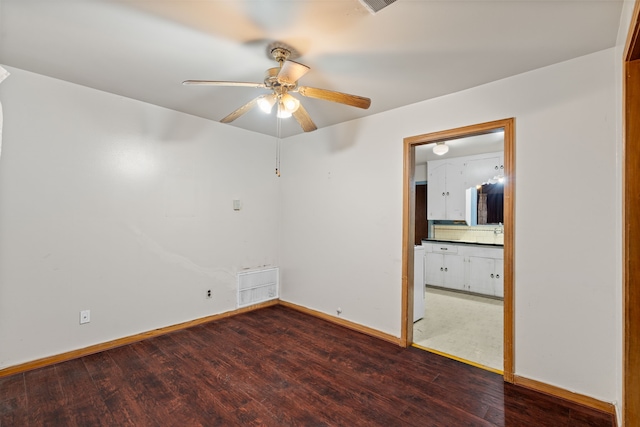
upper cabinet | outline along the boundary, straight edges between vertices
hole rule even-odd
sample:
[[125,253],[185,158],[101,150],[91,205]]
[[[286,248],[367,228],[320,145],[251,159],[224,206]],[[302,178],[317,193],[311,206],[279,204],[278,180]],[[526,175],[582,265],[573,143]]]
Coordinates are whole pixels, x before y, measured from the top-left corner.
[[470,156],[429,161],[428,166],[427,213],[427,220],[465,220],[466,203],[465,196],[465,190],[486,182],[493,178],[504,174],[503,152],[496,152]]
[[469,157],[464,163],[465,167],[465,188],[473,187],[486,182],[496,176],[504,175],[504,158],[503,153],[492,153],[487,155],[488,157],[482,157],[478,158],[478,156]]
[[427,202],[428,214],[426,219],[433,220],[464,220],[465,216],[465,185],[464,162],[459,159],[454,158],[450,159],[437,160],[428,162],[428,179]]

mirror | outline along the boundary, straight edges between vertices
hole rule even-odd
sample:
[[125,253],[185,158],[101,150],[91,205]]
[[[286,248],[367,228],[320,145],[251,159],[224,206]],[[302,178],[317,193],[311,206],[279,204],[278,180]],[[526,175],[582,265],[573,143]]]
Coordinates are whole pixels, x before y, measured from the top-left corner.
[[499,182],[491,185],[491,183],[480,185],[476,188],[477,194],[477,224],[481,225],[486,224],[500,224],[504,223],[504,188],[503,183]]

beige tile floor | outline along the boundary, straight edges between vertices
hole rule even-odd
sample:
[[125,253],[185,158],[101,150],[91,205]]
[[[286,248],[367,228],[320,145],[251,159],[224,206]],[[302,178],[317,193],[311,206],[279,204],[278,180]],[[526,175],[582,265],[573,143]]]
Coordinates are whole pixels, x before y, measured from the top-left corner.
[[503,371],[503,301],[489,298],[427,287],[425,297],[425,317],[414,324],[414,336],[413,341],[420,346],[449,354],[484,366]]

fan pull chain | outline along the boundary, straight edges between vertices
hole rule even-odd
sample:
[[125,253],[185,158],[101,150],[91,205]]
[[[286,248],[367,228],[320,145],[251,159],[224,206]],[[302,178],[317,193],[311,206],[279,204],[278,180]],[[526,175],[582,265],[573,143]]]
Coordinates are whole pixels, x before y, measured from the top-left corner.
[[279,139],[277,140],[276,151],[276,174],[279,178],[281,176],[280,171],[280,148],[281,140]]

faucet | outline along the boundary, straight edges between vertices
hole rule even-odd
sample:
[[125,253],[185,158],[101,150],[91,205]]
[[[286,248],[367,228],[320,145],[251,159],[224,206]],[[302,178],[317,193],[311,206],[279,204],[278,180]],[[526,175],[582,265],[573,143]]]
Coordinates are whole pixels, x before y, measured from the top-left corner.
[[496,235],[500,234],[504,234],[504,230],[503,225],[500,221],[499,223],[499,227],[494,228],[494,234]]

